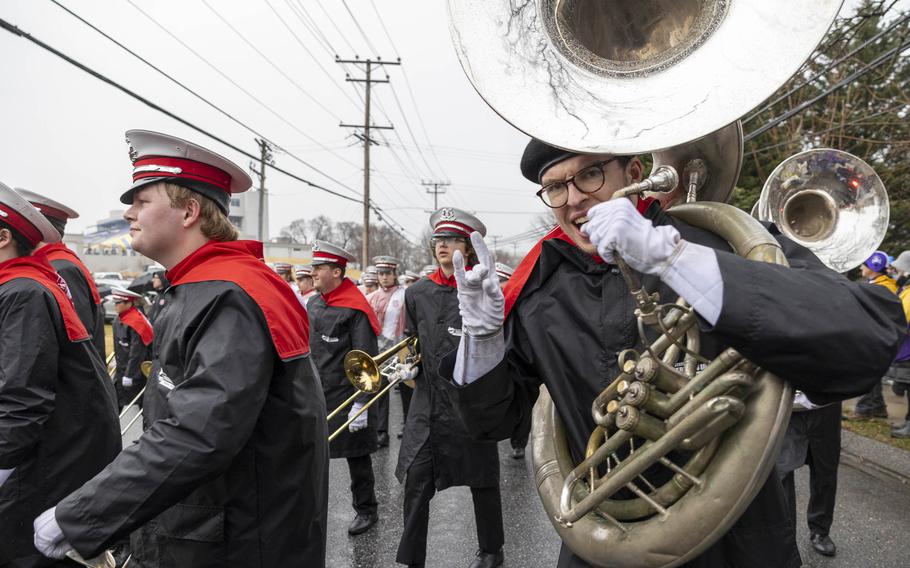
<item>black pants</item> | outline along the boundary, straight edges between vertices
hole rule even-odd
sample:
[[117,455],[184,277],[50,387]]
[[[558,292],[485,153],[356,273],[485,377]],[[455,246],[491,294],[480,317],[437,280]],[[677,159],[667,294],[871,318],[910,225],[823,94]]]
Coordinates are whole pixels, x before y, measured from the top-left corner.
[[[389,411],[389,392],[383,396],[374,404],[370,407],[370,411],[376,410],[376,425],[377,433],[388,433]],[[388,383],[383,378],[382,384],[384,388]]]
[[[838,469],[841,445],[840,404],[833,404],[819,409],[792,413],[779,463],[779,470],[787,499],[792,530],[796,532],[796,502],[794,472],[802,463],[810,467],[810,493],[807,511],[807,519],[810,533],[828,535],[832,524],[836,497]],[[790,444],[794,437],[803,443]],[[803,456],[800,450],[804,451],[804,460],[795,459]],[[796,448],[791,453],[790,448]]]
[[521,419],[511,437],[510,442],[512,448],[524,448],[527,444],[531,428],[531,413],[527,412]]
[[352,506],[357,513],[364,514],[375,514],[377,511],[377,502],[374,489],[375,483],[374,475],[372,467],[371,456],[368,454],[363,456],[351,457],[346,458],[348,464],[351,480]]
[[[396,561],[403,564],[421,564],[425,563],[429,515],[429,504],[436,491],[434,478],[432,454],[427,444],[423,446],[410,466],[405,483],[404,508],[404,528],[397,552]],[[479,547],[484,552],[497,552],[502,548],[504,541],[502,518],[502,506],[499,485],[491,487],[471,488]]]
[[862,414],[869,414],[882,412],[886,412],[886,404],[883,397],[881,381],[876,383],[871,391],[860,398],[855,405],[854,412]]
[[401,400],[403,412],[402,421],[402,427],[406,422],[408,413],[411,399],[414,389],[404,384],[400,384],[399,389],[399,393]]

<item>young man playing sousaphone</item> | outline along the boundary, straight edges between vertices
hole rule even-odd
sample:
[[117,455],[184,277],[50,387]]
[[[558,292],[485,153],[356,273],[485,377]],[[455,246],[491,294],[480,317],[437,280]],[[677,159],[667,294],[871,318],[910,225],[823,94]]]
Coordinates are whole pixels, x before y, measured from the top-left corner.
[[[377,336],[381,330],[375,314],[362,293],[351,280],[345,277],[345,266],[355,258],[341,247],[317,240],[313,245],[312,276],[316,290],[321,294],[308,301],[307,308],[311,324],[310,343],[315,364],[319,372],[329,413],[337,408],[352,395],[353,388],[344,371],[344,358],[347,353],[355,349],[363,351],[370,355],[377,354]],[[359,535],[370,529],[378,520],[378,505],[375,492],[375,480],[371,456],[378,448],[375,404],[355,417],[372,396],[364,392],[353,404],[347,413],[339,412],[329,423],[329,434],[333,433],[349,420],[354,419],[330,444],[331,459],[346,458],[351,480],[352,504],[356,514],[348,528],[349,535]]]
[[134,249],[165,266],[171,286],[165,291],[166,301],[155,322],[154,363],[144,401],[145,432],[98,475],[43,514],[35,524],[35,542],[43,554],[57,559],[70,548],[91,557],[136,530],[130,547],[139,566],[323,566],[325,561],[328,461],[324,398],[309,355],[307,317],[288,285],[262,262],[262,243],[239,240],[228,218],[230,195],[248,190],[252,182],[244,170],[217,154],[180,138],[136,129],[126,133],[133,165],[133,184],[122,196]]
[[54,562],[42,556],[33,537],[32,522],[47,509],[96,474],[120,452],[120,438],[113,386],[98,354],[69,297],[66,285],[45,257],[31,254],[39,243],[55,244],[61,237],[56,228],[21,196],[0,182],[0,566],[29,567],[73,565],[67,561]]
[[462,333],[462,319],[459,313],[452,255],[463,255],[470,266],[476,259],[468,238],[471,233],[486,234],[486,228],[480,220],[467,212],[447,207],[435,211],[430,218],[433,253],[438,266],[434,273],[410,286],[405,293],[407,323],[405,335],[417,335],[421,361],[399,454],[396,477],[405,484],[404,507],[404,527],[396,558],[397,562],[411,566],[423,566],[425,562],[430,502],[436,492],[450,487],[466,485],[471,487],[479,548],[470,568],[492,568],[503,563],[503,541],[502,508],[499,484],[499,458],[496,442],[472,440],[456,413],[437,370],[441,357],[457,346]]
[[[494,440],[508,438],[528,410],[529,400],[541,385],[546,385],[565,428],[574,463],[581,462],[594,425],[591,402],[618,375],[617,354],[638,344],[633,299],[614,261],[618,253],[640,277],[645,290],[660,292],[661,302],[671,302],[679,295],[688,300],[699,318],[703,356],[712,357],[730,346],[754,363],[783,378],[819,404],[861,394],[880,378],[892,359],[906,324],[894,295],[881,287],[852,283],[823,265],[811,252],[771,230],[789,260],[790,267],[747,260],[730,252],[729,246],[717,236],[665,215],[656,204],[638,198],[609,201],[615,191],[643,178],[639,158],[572,153],[531,140],[521,160],[522,175],[540,186],[538,195],[553,211],[556,227],[537,244],[517,268],[503,295],[496,280],[492,258],[478,232],[471,235],[480,263],[466,272],[464,256],[458,252],[454,260],[464,332],[456,354],[446,360],[441,371],[453,380],[448,390],[472,436]],[[752,568],[765,567],[796,568],[801,565],[778,476],[771,474],[750,505],[725,535],[685,566]],[[564,545],[557,564],[562,567],[588,566]]]
[[[104,310],[100,296],[91,273],[79,257],[62,242],[47,243],[41,242],[34,254],[46,257],[57,272],[65,281],[80,319],[93,338],[93,343],[104,361],[106,354],[104,327]],[[60,202],[34,192],[19,188],[17,192],[33,205],[63,237],[68,220],[78,218],[78,213]]]
[[133,400],[146,384],[146,379],[141,371],[141,363],[150,359],[150,350],[154,335],[152,325],[139,307],[144,304],[144,299],[140,294],[124,289],[115,287],[110,291],[117,315],[113,325],[113,335],[115,362],[116,363],[114,381],[118,396],[118,405],[121,410]]

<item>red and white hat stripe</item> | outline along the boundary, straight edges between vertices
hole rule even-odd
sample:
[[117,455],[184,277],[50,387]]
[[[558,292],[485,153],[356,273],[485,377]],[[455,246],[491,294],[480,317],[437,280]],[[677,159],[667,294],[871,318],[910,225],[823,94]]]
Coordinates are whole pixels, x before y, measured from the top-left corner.
[[348,261],[344,257],[327,252],[323,251],[313,252],[313,262],[325,262],[338,264],[340,266],[345,267]]
[[465,237],[469,237],[471,233],[475,230],[467,225],[453,221],[448,220],[437,223],[434,232],[437,233],[443,231],[455,232],[465,236]]
[[142,179],[154,177],[164,177],[186,179],[208,183],[230,194],[231,176],[222,170],[213,166],[184,158],[150,156],[134,161],[133,178],[134,183]]
[[23,216],[10,207],[0,202],[0,219],[16,230],[28,240],[33,246],[42,240],[42,235],[40,230]]

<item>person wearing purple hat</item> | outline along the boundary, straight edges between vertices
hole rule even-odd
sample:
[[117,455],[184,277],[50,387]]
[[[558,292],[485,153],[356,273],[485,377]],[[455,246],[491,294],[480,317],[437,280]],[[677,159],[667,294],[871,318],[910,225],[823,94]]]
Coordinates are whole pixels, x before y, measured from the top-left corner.
[[[888,417],[887,405],[883,395],[881,381],[874,384],[871,390],[860,398],[852,410],[844,415],[844,419],[854,421]],[[889,263],[887,252],[875,251],[863,263],[860,268],[863,280],[870,284],[880,286],[897,295],[898,289],[896,281],[887,274]]]

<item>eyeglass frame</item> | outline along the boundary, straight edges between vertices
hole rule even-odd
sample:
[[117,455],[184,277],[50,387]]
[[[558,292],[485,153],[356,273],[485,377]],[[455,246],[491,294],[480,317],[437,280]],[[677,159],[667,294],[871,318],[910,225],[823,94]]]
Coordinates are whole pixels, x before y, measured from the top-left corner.
[[453,235],[441,235],[437,236],[432,236],[430,239],[430,244],[434,249],[437,245],[437,239],[442,241],[448,245],[446,246],[451,246],[458,242],[467,243],[468,239],[465,237]]
[[[568,190],[570,182],[580,193],[588,195],[596,192],[603,188],[606,181],[606,176],[603,168],[610,163],[617,160],[622,156],[613,156],[612,158],[591,164],[576,171],[574,174],[563,180],[551,182],[543,186],[536,192],[536,196],[548,207],[552,209],[558,209],[565,206],[568,202]],[[581,189],[575,182],[576,176],[589,169],[597,167],[600,171],[602,176],[601,184],[595,189],[588,191]],[[547,203],[543,196],[547,188],[558,183],[562,183],[566,185],[566,200],[563,204],[556,206]]]

